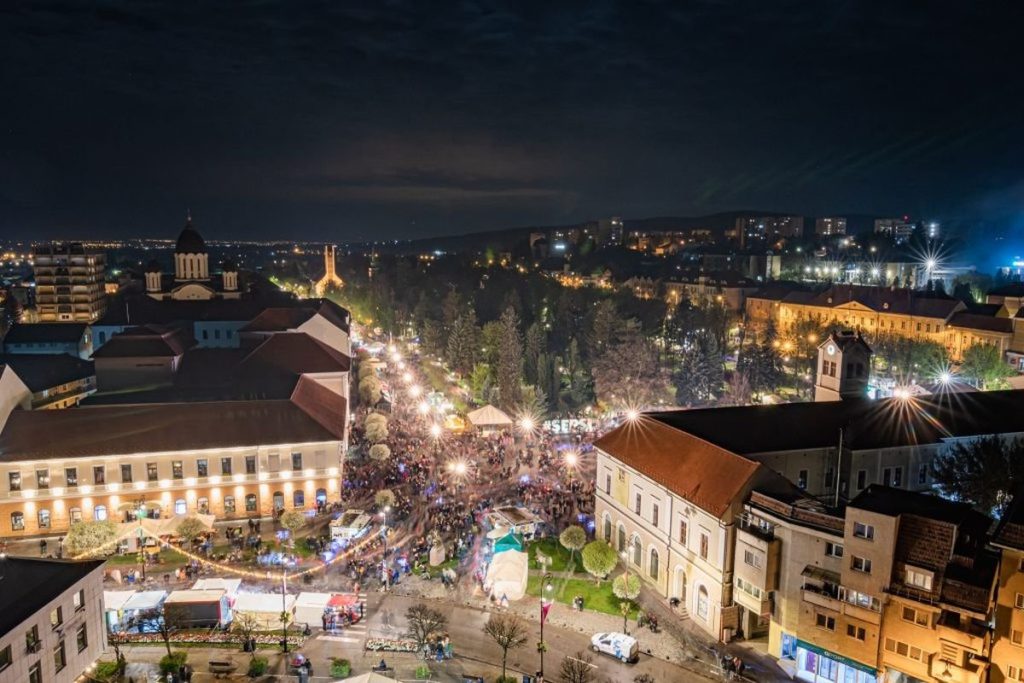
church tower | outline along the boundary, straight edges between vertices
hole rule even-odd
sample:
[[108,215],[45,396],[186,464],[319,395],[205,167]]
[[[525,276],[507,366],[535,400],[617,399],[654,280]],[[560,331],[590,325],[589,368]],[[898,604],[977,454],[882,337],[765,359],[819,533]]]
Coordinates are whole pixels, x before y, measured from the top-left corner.
[[178,237],[175,252],[175,278],[177,282],[194,281],[206,281],[210,279],[208,259],[208,255],[203,238],[193,226],[191,216],[189,212],[185,226]]
[[862,398],[867,397],[868,384],[872,351],[860,335],[850,331],[832,332],[818,347],[818,357],[814,401],[833,401],[848,398]]
[[322,278],[315,283],[314,288],[317,295],[321,296],[330,288],[341,288],[344,284],[341,278],[336,274],[335,249],[335,245],[325,245],[324,250],[324,274]]

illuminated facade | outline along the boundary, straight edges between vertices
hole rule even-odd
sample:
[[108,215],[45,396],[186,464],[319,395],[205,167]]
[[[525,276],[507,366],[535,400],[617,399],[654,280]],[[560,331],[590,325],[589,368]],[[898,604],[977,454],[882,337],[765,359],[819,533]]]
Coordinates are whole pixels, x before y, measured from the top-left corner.
[[36,285],[35,290],[38,319],[43,322],[93,322],[101,317],[106,309],[105,282],[105,254],[77,243],[64,244],[54,243],[33,248],[33,267]]

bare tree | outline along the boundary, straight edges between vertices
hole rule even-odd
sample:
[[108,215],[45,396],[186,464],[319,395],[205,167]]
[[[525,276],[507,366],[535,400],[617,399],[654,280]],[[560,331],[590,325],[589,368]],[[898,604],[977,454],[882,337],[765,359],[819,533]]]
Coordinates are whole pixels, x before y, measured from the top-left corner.
[[[244,613],[232,621],[232,628],[237,634],[242,645],[244,650],[250,641],[261,626],[260,622],[252,613]],[[250,657],[255,657],[255,647],[250,652]]]
[[484,632],[493,639],[502,651],[502,671],[501,680],[505,680],[507,658],[509,650],[518,648],[524,645],[528,639],[528,632],[526,624],[517,614],[506,612],[501,613],[492,613],[484,628]]
[[594,673],[597,667],[592,664],[592,659],[590,655],[579,650],[574,656],[566,656],[563,660],[560,667],[560,672],[562,680],[566,683],[591,683],[594,679]]
[[447,624],[447,619],[444,614],[420,602],[420,604],[409,607],[405,615],[408,621],[407,636],[416,642],[420,649],[430,642],[431,638],[443,630]]

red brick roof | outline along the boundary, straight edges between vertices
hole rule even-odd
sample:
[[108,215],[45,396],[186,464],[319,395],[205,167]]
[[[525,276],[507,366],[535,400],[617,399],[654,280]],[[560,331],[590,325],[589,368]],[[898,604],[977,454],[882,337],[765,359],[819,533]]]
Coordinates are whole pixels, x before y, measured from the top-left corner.
[[604,452],[664,486],[671,491],[714,515],[721,517],[733,502],[745,495],[760,467],[757,463],[642,414],[637,420],[626,423],[598,439],[594,445]]

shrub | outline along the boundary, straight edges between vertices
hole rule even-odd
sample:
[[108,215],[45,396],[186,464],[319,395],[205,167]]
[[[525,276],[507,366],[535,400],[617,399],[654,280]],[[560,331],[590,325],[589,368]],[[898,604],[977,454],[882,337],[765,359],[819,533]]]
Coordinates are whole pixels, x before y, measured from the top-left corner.
[[331,659],[330,674],[332,677],[339,678],[345,678],[349,676],[351,672],[351,664],[349,660],[344,658],[332,657]]
[[91,675],[92,679],[105,683],[112,683],[118,680],[122,672],[119,663],[115,661],[102,661],[97,664]]
[[176,674],[185,663],[187,661],[188,653],[184,651],[175,651],[168,655],[164,655],[159,662],[159,669],[162,675],[166,676],[172,673]]
[[264,675],[268,668],[268,658],[260,656],[255,656],[250,661],[247,674],[251,677],[255,677]]
[[499,675],[495,680],[495,683],[518,683],[518,680],[513,676],[503,676]]
[[431,672],[429,667],[425,664],[420,664],[415,671],[415,676],[416,680],[428,680],[431,676]]

